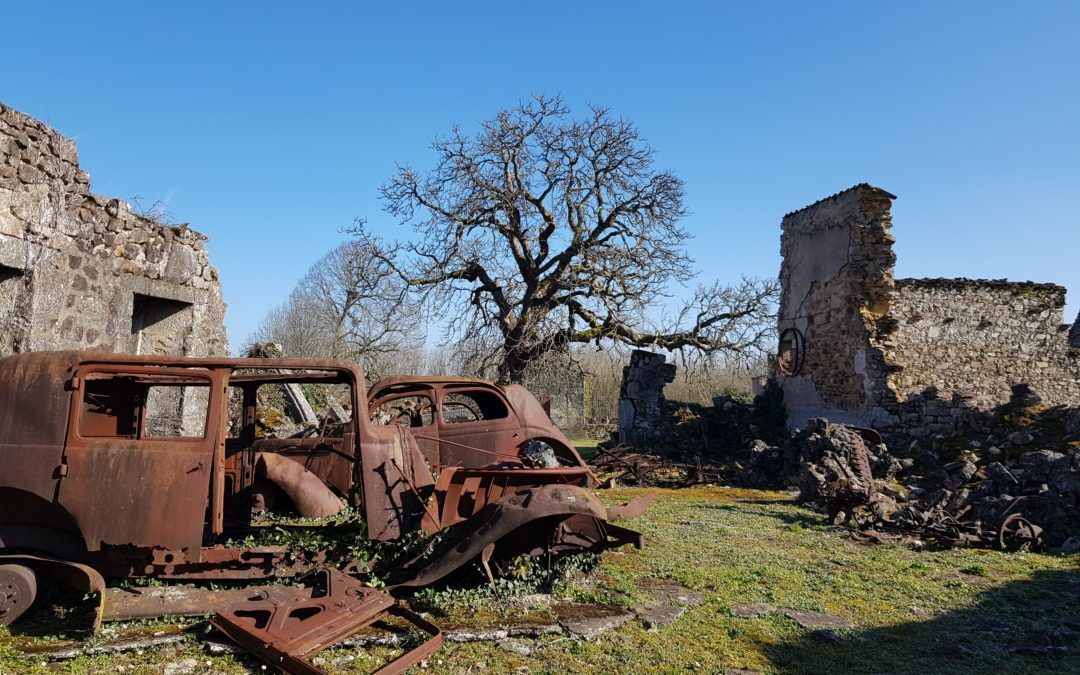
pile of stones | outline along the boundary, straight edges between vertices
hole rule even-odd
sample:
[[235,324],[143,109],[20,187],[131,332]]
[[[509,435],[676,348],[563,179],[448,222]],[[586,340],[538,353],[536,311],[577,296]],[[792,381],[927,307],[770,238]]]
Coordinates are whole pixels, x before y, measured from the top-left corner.
[[[758,443],[736,474],[736,481],[749,487],[798,489],[800,502],[828,514],[834,522],[852,523],[861,529],[900,531],[948,545],[1057,550],[1080,553],[1080,409],[1038,409],[1030,394],[997,414],[985,440],[952,438],[931,451],[909,446],[906,459],[895,457],[873,432],[814,419],[781,447]],[[942,464],[942,455],[950,451],[954,457]]]

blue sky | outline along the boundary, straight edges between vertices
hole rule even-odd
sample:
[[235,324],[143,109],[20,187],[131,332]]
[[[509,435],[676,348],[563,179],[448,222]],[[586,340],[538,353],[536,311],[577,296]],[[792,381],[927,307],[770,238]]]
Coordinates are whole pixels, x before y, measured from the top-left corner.
[[429,142],[456,122],[467,128],[535,92],[560,93],[577,112],[593,101],[633,120],[657,151],[657,163],[685,178],[694,252],[703,280],[737,280],[741,273],[775,276],[779,265],[779,220],[784,213],[865,180],[895,193],[894,230],[900,276],[959,276],[1059,282],[1070,289],[1066,320],[1073,321],[1080,303],[1080,2],[793,2],[789,3],[547,2],[310,3],[10,3],[4,10],[0,100],[49,123],[78,142],[82,162],[99,194],[167,203],[174,217],[209,235],[212,258],[222,271],[232,346],[238,347],[268,309],[282,300],[313,261],[344,237],[341,230],[362,215],[384,236],[407,234],[382,209],[376,190],[400,162],[429,167]]

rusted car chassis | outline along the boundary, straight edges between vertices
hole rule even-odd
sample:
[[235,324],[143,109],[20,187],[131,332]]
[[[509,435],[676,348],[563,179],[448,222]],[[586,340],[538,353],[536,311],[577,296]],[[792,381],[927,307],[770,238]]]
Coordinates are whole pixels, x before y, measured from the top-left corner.
[[[296,575],[323,563],[318,550],[297,558],[281,547],[241,548],[224,544],[253,532],[252,505],[265,498],[268,484],[304,516],[329,516],[351,503],[362,514],[370,540],[393,541],[419,530],[442,534],[442,551],[403,564],[398,586],[428,585],[479,557],[485,564],[493,554],[594,550],[625,543],[640,544],[640,536],[610,523],[614,518],[590,491],[597,481],[569,441],[551,423],[535,398],[521,388],[501,388],[479,380],[399,378],[376,385],[369,400],[362,371],[354,363],[312,360],[149,357],[87,352],[26,353],[0,359],[0,622],[11,622],[32,599],[34,575],[59,566],[90,590],[103,576],[224,580]],[[310,428],[283,438],[266,431],[263,392],[282,386],[333,386],[342,398]],[[400,411],[387,420],[371,414],[409,396],[416,397],[403,422]]]

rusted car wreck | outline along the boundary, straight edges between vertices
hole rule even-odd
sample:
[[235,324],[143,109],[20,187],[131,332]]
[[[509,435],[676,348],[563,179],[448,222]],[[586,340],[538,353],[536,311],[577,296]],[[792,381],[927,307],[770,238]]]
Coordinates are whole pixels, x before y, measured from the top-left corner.
[[[396,587],[422,586],[440,579],[473,560],[506,554],[582,551],[641,541],[640,535],[610,522],[642,510],[640,504],[608,511],[590,490],[597,480],[566,437],[553,426],[534,397],[521,388],[499,388],[478,380],[398,378],[373,388],[370,404],[362,371],[355,363],[311,360],[149,357],[87,352],[26,353],[0,359],[0,622],[11,623],[32,603],[37,575],[59,575],[91,591],[101,591],[102,577],[229,580],[295,575],[321,566],[318,551],[297,559],[281,547],[244,548],[227,545],[253,529],[253,515],[273,492],[305,516],[327,516],[351,504],[362,514],[370,540],[393,541],[418,531],[441,534],[439,548],[400,566]],[[330,387],[336,394],[319,400],[320,413],[306,426],[286,435],[267,431],[266,391]],[[381,613],[389,606],[374,600],[366,604]]]

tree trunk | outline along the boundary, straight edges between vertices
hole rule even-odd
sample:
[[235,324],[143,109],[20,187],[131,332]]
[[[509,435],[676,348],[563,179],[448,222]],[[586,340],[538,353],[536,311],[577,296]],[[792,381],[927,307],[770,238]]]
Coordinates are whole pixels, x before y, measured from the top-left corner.
[[529,364],[528,357],[519,350],[510,349],[506,351],[503,359],[499,366],[497,377],[499,384],[524,384],[526,370]]

